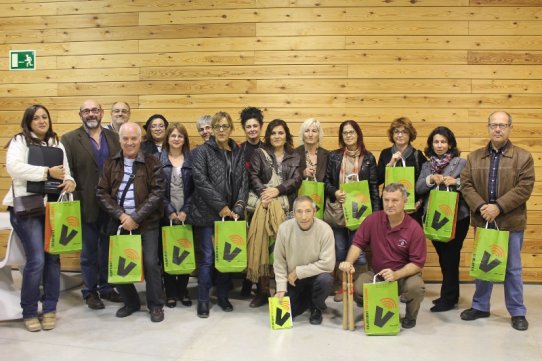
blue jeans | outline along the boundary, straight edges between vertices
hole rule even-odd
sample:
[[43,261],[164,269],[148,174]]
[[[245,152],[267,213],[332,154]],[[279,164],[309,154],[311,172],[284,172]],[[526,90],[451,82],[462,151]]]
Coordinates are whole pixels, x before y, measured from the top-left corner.
[[[212,286],[212,282],[214,265],[214,249],[212,240],[214,231],[214,226],[209,226],[207,227],[194,227],[200,242],[200,258],[198,266],[198,302],[209,302],[209,291]],[[217,296],[219,299],[228,297],[228,293],[231,281],[231,274],[216,271],[216,280]]]
[[[353,236],[354,238],[355,231],[351,231],[346,228],[338,228],[332,227],[334,235],[335,241],[335,245],[336,261],[341,262],[346,260],[347,254],[349,249],[352,244]],[[363,265],[367,263],[366,256],[363,251],[355,263],[359,265]]]
[[[523,241],[524,232],[510,232],[509,236],[508,257],[504,286],[506,307],[509,313],[512,317],[517,316],[526,316],[526,308],[524,304],[523,293],[522,268],[521,257],[521,252]],[[493,287],[493,282],[475,280],[476,289],[473,297],[472,308],[482,311],[490,312],[490,300]]]
[[10,219],[13,229],[21,240],[24,250],[26,258],[26,263],[24,267],[22,278],[21,297],[21,303],[23,319],[33,318],[38,316],[38,302],[40,299],[40,285],[43,277],[43,286],[44,294],[42,298],[43,307],[42,308],[44,313],[55,312],[59,296],[60,282],[60,260],[58,255],[52,255],[44,252],[44,216],[22,218],[15,216],[13,208],[9,207]]
[[107,283],[108,275],[109,236],[103,232],[102,228],[107,222],[106,218],[102,214],[97,222],[89,223],[83,222],[82,227],[82,250],[80,256],[80,260],[83,283],[82,293],[85,300],[91,292],[100,292],[100,294],[105,295],[109,293],[113,290],[112,286]]

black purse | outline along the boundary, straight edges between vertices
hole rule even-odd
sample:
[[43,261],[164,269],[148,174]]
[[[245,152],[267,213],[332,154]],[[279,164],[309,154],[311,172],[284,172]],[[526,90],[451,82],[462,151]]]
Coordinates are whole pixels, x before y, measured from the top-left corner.
[[41,216],[45,214],[45,210],[44,201],[43,195],[39,194],[34,194],[20,197],[16,197],[14,193],[14,185],[12,181],[12,186],[13,204],[14,212],[17,217],[24,217]]

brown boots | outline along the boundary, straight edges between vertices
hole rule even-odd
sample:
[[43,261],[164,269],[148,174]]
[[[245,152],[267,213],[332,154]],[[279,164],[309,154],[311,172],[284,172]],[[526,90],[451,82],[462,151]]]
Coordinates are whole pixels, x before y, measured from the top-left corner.
[[268,303],[268,297],[270,297],[269,284],[269,277],[267,276],[263,276],[259,278],[259,291],[255,298],[250,302],[249,307],[253,308],[257,308],[262,306]]

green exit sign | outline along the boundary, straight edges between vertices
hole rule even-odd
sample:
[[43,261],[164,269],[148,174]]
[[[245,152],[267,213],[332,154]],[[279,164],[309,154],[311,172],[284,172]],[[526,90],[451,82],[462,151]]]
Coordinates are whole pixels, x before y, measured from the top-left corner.
[[35,50],[13,50],[9,52],[9,58],[10,70],[36,70],[35,57]]

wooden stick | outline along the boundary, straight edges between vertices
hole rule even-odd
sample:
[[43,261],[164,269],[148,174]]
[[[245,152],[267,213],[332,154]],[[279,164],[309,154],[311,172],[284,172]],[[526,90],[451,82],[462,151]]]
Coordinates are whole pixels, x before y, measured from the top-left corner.
[[343,329],[346,330],[348,329],[348,305],[347,300],[348,302],[347,293],[348,295],[347,278],[347,273],[343,271],[342,274],[342,280],[343,310]]
[[354,290],[353,283],[353,277],[351,273],[348,273],[348,280],[347,284],[348,292],[348,298],[347,296],[348,302],[348,329],[352,331],[354,330],[354,309],[353,294]]

